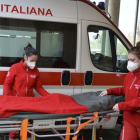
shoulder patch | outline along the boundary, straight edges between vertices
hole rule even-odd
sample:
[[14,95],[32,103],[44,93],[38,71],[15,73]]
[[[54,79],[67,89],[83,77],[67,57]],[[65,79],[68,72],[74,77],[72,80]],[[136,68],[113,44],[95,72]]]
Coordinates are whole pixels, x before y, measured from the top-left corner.
[[36,78],[36,75],[30,75],[31,78]]

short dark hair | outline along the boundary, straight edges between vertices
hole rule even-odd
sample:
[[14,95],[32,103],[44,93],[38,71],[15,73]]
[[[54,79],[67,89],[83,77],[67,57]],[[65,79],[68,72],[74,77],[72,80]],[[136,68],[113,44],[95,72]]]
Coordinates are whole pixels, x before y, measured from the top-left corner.
[[29,42],[28,44],[25,48],[24,46],[25,54],[28,58],[29,57],[33,55],[38,55],[38,53],[36,49],[35,50]]

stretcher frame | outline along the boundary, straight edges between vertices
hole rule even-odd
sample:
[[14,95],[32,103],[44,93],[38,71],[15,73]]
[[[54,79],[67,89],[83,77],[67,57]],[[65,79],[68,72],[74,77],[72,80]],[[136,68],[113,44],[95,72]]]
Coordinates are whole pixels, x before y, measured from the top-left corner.
[[[65,140],[64,136],[68,136],[66,135],[72,136],[76,135],[80,132],[78,130],[77,132],[77,127],[83,122],[81,121],[86,121],[92,118],[93,117],[93,113],[86,113],[82,114],[71,114],[71,115],[73,118],[74,123],[70,124],[70,129],[75,131],[73,132],[61,134],[56,130],[63,130],[67,128],[67,124],[64,124],[56,125],[56,121],[57,122],[67,121],[67,117],[55,119],[42,119],[28,120],[32,123],[28,124],[28,130],[27,130],[31,135],[31,140],[35,140],[35,136],[40,138],[49,137],[59,137],[63,140]],[[95,140],[96,138],[96,126],[102,126],[106,124],[111,118],[112,117],[117,117],[122,115],[118,113],[120,112],[115,112],[112,110],[108,111],[98,112],[99,117],[92,122],[86,125],[89,126],[92,128],[92,140]],[[4,118],[6,119],[0,119],[0,133],[3,133],[11,131],[20,131],[21,129],[22,119]],[[39,135],[34,132],[39,130],[48,131],[52,131],[53,133],[54,134],[43,135]]]

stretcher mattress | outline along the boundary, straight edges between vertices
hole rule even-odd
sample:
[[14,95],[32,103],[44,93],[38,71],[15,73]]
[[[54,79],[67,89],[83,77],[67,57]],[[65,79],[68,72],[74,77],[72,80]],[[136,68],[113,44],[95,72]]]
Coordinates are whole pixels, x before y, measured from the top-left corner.
[[[35,119],[42,118],[40,119],[47,118],[52,118],[50,119],[57,118],[66,117],[70,115],[68,114],[72,114],[75,116],[78,114],[90,112],[101,111],[105,111],[111,109],[115,103],[115,100],[111,97],[113,96],[105,96],[101,97],[97,96],[99,95],[101,91],[97,91],[99,92],[93,92],[83,93],[75,95],[70,96],[56,93],[41,97],[24,97],[4,96],[0,96],[0,118],[4,118],[8,117],[16,119],[17,118],[22,118]],[[123,101],[122,97],[120,101]]]

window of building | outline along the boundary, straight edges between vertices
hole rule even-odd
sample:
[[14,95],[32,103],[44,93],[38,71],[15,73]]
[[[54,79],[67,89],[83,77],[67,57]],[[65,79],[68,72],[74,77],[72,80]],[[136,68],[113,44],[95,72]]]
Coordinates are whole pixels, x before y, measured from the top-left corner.
[[137,25],[136,38],[136,43],[139,42],[140,42],[140,3],[139,1],[139,5],[138,14]]
[[134,32],[135,22],[136,6],[136,0],[133,0],[133,3],[132,0],[121,0],[120,3],[120,8],[119,23],[119,28],[127,38],[133,45],[134,41]]

